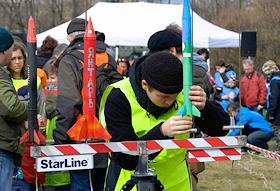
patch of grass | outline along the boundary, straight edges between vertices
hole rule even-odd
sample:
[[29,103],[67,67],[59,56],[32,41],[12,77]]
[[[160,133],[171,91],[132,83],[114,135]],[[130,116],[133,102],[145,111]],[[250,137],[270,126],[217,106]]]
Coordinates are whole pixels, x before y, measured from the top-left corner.
[[[265,191],[269,190],[278,191],[280,190],[280,183],[279,179],[280,173],[280,161],[269,159],[263,157],[258,155],[246,154],[242,154],[242,159],[239,161],[228,161],[212,162],[206,163],[206,170],[198,175],[199,179],[198,187],[198,191]],[[269,142],[270,148],[275,148],[275,142]]]

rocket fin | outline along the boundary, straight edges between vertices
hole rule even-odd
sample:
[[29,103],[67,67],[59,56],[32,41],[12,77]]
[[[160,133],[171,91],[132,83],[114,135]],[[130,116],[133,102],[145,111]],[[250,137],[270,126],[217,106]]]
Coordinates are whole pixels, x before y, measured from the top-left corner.
[[74,125],[74,126],[69,129],[67,133],[71,140],[78,141],[84,141],[87,139],[107,140],[109,140],[111,137],[109,133],[107,131],[101,124],[95,116],[94,118],[87,116],[80,116]]
[[192,106],[192,114],[195,116],[200,117],[201,116],[201,112],[193,105]]
[[187,111],[187,107],[185,103],[184,103],[177,113],[177,115],[182,116],[195,116],[200,117],[201,115],[200,111],[193,105],[192,105],[191,109],[192,107],[192,111],[190,112],[191,111]]
[[186,116],[187,113],[186,108],[186,104],[184,103],[181,107],[177,113],[177,115],[182,116]]
[[[34,142],[38,145],[40,145],[41,142],[45,142],[46,139],[45,138],[43,134],[39,131],[37,132],[35,129],[34,131]],[[20,139],[20,144],[26,143],[29,142],[29,133],[28,131],[24,133]]]

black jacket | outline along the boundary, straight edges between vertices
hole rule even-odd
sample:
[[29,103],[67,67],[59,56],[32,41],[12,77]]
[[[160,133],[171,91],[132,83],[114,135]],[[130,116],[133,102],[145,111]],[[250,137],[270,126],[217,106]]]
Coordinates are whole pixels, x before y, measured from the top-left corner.
[[[59,63],[58,72],[58,88],[57,105],[56,109],[57,115],[56,128],[53,132],[53,136],[56,144],[65,144],[70,142],[67,132],[74,124],[76,121],[78,114],[82,113],[82,100],[81,91],[83,87],[83,66],[78,59],[74,56],[70,54],[65,54]],[[84,45],[83,39],[83,35],[78,35],[74,40],[69,46],[66,52],[69,52],[78,50],[83,53]],[[95,155],[94,162],[95,168],[106,168],[108,155],[100,153]]]
[[[80,93],[82,89],[83,81],[83,67],[81,63],[72,55],[67,54],[63,56],[59,63],[58,72],[58,87],[57,106],[56,110],[57,114],[56,128],[53,133],[53,136],[56,144],[64,144],[69,143],[69,138],[67,132],[74,124],[78,115],[82,110],[82,98]],[[77,36],[72,42],[66,50],[73,49],[77,49],[83,52],[83,35]]]
[[[276,125],[280,125],[280,80],[274,80],[270,81],[270,93],[269,100],[266,101],[269,101],[268,116],[270,116],[274,117],[274,120],[271,122]],[[273,74],[270,79],[271,79],[274,77],[280,77],[280,72],[277,72]]]
[[[157,125],[145,135],[142,137],[137,137],[131,123],[131,110],[129,102],[123,93],[118,89],[113,89],[107,99],[105,106],[105,117],[108,130],[112,137],[110,140],[114,142],[119,141],[146,140],[169,139],[171,138],[163,135],[160,130],[162,122]],[[230,119],[228,115],[218,103],[207,101],[204,110],[200,112],[202,114],[201,118],[195,118],[195,124],[205,133],[212,136],[224,136],[228,131],[222,131],[222,126],[230,124]],[[145,92],[140,86],[141,76],[141,65],[146,56],[140,58],[137,62],[133,64],[129,72],[130,82],[139,103],[147,112],[147,116],[152,115],[158,117],[169,110],[169,109],[157,107],[148,98]],[[108,175],[111,180],[107,182],[106,189],[111,190],[115,185],[117,178],[112,178],[119,175],[116,169],[121,167],[128,170],[135,170],[138,160],[138,156],[133,156],[121,153],[112,153],[112,162],[109,169]],[[152,159],[159,153],[154,153],[148,157]],[[176,102],[170,107],[177,107]]]
[[51,58],[52,54],[53,53],[38,53],[36,60],[37,62],[37,67],[42,69],[47,61]]

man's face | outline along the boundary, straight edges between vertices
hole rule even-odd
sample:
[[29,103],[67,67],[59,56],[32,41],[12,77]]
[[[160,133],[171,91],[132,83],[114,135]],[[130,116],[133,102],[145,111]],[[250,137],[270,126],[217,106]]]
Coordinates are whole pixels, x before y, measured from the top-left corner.
[[149,86],[145,80],[142,80],[142,88],[146,91],[147,95],[152,103],[159,107],[168,108],[175,102],[176,98],[179,93],[173,94],[169,94],[163,93]]
[[243,65],[243,69],[245,73],[245,74],[249,74],[253,72],[254,68],[252,63],[244,63]]
[[73,40],[74,39],[72,35],[70,34],[71,35],[67,35],[67,39],[70,44]]

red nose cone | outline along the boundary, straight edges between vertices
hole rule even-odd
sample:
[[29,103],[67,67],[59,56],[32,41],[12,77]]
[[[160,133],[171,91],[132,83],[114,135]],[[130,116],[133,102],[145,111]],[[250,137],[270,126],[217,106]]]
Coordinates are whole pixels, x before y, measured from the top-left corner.
[[85,37],[95,38],[95,32],[93,27],[91,18],[89,18],[89,21],[86,28]]
[[27,35],[27,42],[30,43],[36,43],[36,35],[35,22],[33,17],[31,16],[30,15],[28,22],[28,27],[27,32],[28,30]]

